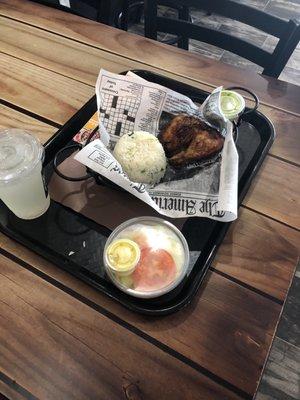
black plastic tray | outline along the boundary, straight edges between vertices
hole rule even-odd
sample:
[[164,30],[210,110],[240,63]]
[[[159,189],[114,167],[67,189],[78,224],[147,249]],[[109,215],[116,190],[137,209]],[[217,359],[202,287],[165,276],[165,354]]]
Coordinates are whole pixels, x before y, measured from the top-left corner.
[[[6,234],[52,262],[135,312],[156,315],[161,315],[174,312],[189,304],[197,291],[230,224],[203,218],[189,218],[184,224],[181,230],[187,240],[189,246],[191,259],[189,273],[181,285],[168,294],[155,299],[140,299],[129,296],[117,289],[108,279],[105,275],[102,260],[103,249],[110,230],[67,208],[51,200],[51,205],[47,213],[37,219],[29,221],[22,220],[14,216],[4,204],[0,202],[0,230]],[[239,155],[239,204],[241,203],[252,181],[268,151],[275,137],[273,124],[263,115],[258,111],[245,115],[239,128],[237,143]],[[73,137],[93,114],[96,110],[96,100],[94,96],[45,144],[45,170],[48,177],[53,173],[52,162],[56,152],[71,141]],[[209,93],[203,91],[151,72],[138,70],[133,72],[150,81],[161,84],[190,97],[195,102],[202,103]]]

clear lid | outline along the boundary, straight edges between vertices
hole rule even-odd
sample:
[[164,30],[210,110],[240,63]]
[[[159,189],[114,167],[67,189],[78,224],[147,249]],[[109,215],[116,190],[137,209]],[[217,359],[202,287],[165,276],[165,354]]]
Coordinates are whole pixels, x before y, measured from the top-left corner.
[[104,252],[104,263],[107,274],[116,286],[123,291],[135,297],[148,298],[158,297],[174,289],[183,279],[186,275],[189,263],[189,251],[187,243],[181,232],[172,224],[159,218],[153,217],[139,217],[127,221],[114,230],[107,240]]
[[244,111],[245,107],[245,101],[243,97],[238,93],[230,90],[222,90],[221,95],[221,108],[226,117],[231,120],[236,118],[238,116]]
[[0,184],[4,184],[23,176],[24,176],[31,172],[43,156],[44,149],[40,142],[33,136],[28,133],[18,129],[6,129],[4,130],[0,130]]

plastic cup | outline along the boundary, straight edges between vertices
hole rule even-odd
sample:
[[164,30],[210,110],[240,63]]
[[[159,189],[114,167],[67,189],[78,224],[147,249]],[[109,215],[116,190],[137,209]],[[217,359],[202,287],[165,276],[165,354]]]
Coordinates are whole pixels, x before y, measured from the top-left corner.
[[[137,217],[129,220],[120,225],[112,232],[107,241],[105,246],[103,258],[106,272],[113,283],[122,291],[132,296],[142,298],[153,298],[161,296],[176,288],[183,280],[187,274],[189,262],[189,251],[187,242],[183,235],[173,224],[160,218],[154,217]],[[111,252],[119,264],[120,271],[110,261]],[[139,249],[138,252],[133,249],[134,246],[127,246],[127,244],[134,242]],[[126,264],[127,270],[124,275],[124,268],[125,262],[130,262]],[[114,252],[115,246],[118,250],[117,254]],[[120,244],[122,247],[121,252],[119,248]]]
[[42,176],[42,162],[44,153],[44,149],[40,142],[33,136],[26,132],[16,129],[0,130],[0,198],[13,213],[18,217],[24,219],[34,219],[46,212],[50,204],[50,200]]
[[238,93],[231,90],[222,90],[221,95],[221,108],[224,115],[231,121],[232,121],[236,119],[244,112],[245,108],[245,101],[243,97]]

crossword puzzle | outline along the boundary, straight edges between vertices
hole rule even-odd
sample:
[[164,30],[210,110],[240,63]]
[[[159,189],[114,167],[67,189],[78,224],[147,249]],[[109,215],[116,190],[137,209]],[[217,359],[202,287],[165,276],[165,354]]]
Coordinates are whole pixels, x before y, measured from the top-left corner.
[[124,97],[107,94],[103,94],[100,110],[100,117],[103,124],[107,130],[109,134],[119,136],[121,136],[125,133],[129,133],[134,130],[134,125],[137,112],[140,104],[140,100],[135,98]]

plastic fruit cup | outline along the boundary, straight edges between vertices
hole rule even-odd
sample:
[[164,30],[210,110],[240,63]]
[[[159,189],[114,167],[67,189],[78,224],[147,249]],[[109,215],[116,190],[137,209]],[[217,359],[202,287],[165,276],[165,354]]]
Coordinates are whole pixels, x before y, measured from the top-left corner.
[[186,277],[189,263],[189,250],[186,240],[182,234],[173,224],[160,218],[154,217],[141,217],[128,220],[116,228],[108,238],[105,246],[103,259],[106,272],[111,281],[122,291],[132,296],[142,298],[153,298],[161,296],[175,289],[183,280]]

